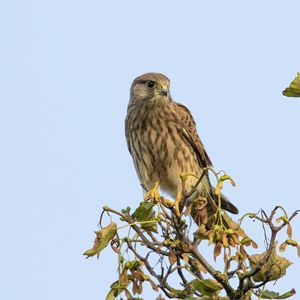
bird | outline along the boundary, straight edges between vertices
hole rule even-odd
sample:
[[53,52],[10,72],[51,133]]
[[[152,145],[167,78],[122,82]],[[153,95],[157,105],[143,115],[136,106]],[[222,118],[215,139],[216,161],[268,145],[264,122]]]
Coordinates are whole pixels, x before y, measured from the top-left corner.
[[[160,189],[175,199],[183,193],[182,176],[186,174],[191,174],[186,177],[185,186],[186,190],[191,190],[194,186],[205,168],[212,167],[212,163],[197,132],[196,123],[189,109],[182,104],[174,101],[170,94],[170,81],[166,75],[159,73],[146,73],[135,78],[132,83],[130,90],[130,95],[125,122],[125,133],[128,149],[132,157],[133,161],[141,186],[147,191],[157,191],[159,185]],[[214,193],[214,189],[210,182],[208,174],[204,174],[201,184],[197,188],[196,198],[204,199],[209,197],[218,204],[218,198]],[[238,214],[238,210],[225,196],[221,195],[221,207],[226,210],[234,214]]]

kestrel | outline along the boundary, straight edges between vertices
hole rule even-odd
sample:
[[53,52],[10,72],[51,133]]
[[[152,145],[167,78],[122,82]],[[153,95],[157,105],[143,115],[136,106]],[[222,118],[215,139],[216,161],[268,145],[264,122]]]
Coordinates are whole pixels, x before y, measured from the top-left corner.
[[[160,188],[175,199],[179,192],[182,192],[182,181],[180,176],[186,174],[193,174],[196,176],[189,176],[185,184],[186,189],[190,190],[202,173],[203,168],[212,166],[211,161],[200,139],[196,129],[196,124],[189,110],[183,105],[174,101],[171,97],[169,91],[170,81],[165,75],[158,73],[146,73],[136,78],[131,85],[130,96],[125,124],[125,132],[129,151],[133,159],[134,165],[141,184],[147,191],[151,190],[158,182]],[[216,201],[217,200],[207,174],[205,175],[201,183],[198,187],[198,193],[199,197],[205,197],[209,196]],[[226,210],[236,214],[239,210],[222,195],[221,207]]]

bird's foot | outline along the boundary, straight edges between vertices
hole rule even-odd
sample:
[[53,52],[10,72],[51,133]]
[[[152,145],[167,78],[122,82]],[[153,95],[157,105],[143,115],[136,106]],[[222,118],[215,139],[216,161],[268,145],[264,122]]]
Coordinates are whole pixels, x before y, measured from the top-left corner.
[[152,189],[147,192],[144,197],[144,201],[152,200],[154,203],[158,203],[161,197],[158,190],[159,184],[159,182],[157,181]]
[[181,208],[182,204],[181,206],[182,200],[182,193],[180,192],[178,192],[176,198],[174,206],[175,206],[175,212],[178,217],[181,215],[181,211],[180,213]]
[[176,199],[176,201],[173,201],[160,196],[158,189],[159,185],[159,182],[156,182],[153,188],[146,193],[144,197],[144,201],[148,201],[150,200],[154,202],[152,203],[160,203],[166,207],[169,208],[175,208],[175,212],[178,217],[181,215],[182,205],[182,193],[180,192],[178,192]]

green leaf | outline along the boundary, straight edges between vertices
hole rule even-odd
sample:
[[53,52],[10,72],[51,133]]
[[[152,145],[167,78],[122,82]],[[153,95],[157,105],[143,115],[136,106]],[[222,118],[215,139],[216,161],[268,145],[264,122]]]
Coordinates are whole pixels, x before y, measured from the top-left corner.
[[145,221],[152,217],[154,213],[153,207],[155,206],[152,203],[148,202],[141,202],[139,206],[134,212],[132,215],[132,217],[139,221]]
[[105,299],[106,300],[115,300],[114,291],[112,288],[109,293],[107,295]]
[[206,279],[202,280],[198,279],[195,279],[190,282],[191,287],[204,295],[206,295],[210,296],[218,292],[223,289],[223,286],[215,280],[211,279]]
[[[275,245],[268,260],[261,268],[260,271],[253,276],[253,280],[256,282],[262,282],[266,280],[272,281],[277,280],[286,274],[286,270],[292,263],[287,259],[283,257],[277,255],[276,251],[276,247]],[[263,254],[258,254],[250,256],[249,259],[251,267],[253,268],[263,259],[266,254],[266,252],[261,253]]]
[[295,78],[291,83],[289,87],[287,88],[282,92],[284,96],[291,97],[300,97],[300,73],[297,73],[296,77]]
[[87,256],[87,258],[96,255],[99,257],[100,252],[107,246],[110,241],[115,235],[117,232],[117,227],[116,223],[112,222],[101,230],[97,231],[95,231],[96,236],[93,247],[82,254]]
[[257,296],[263,299],[285,299],[290,297],[296,294],[296,291],[293,289],[285,293],[280,295],[279,293],[267,290],[264,290],[263,293],[260,289],[252,292]]
[[121,285],[119,281],[115,281],[110,287],[111,289],[107,295],[105,299],[106,300],[113,300],[125,290],[126,290],[128,284],[126,285]]
[[[150,202],[141,202],[139,207],[135,210],[132,216],[136,221],[141,222],[141,227],[145,230],[148,231],[152,231],[157,232],[157,224],[158,220],[156,216],[156,214],[153,208],[155,205]],[[143,222],[144,222],[147,221],[147,223],[142,223]],[[154,222],[149,222],[149,221],[153,221]]]

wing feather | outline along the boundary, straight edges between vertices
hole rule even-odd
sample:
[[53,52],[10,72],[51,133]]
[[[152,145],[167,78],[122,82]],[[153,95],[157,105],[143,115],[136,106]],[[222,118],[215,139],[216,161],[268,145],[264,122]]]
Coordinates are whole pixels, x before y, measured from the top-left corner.
[[188,142],[194,150],[198,160],[200,167],[208,167],[212,166],[212,163],[208,155],[198,134],[196,128],[196,123],[193,118],[191,113],[188,108],[187,109],[184,105],[177,103],[176,104],[176,108],[179,119],[179,129],[183,136]]

